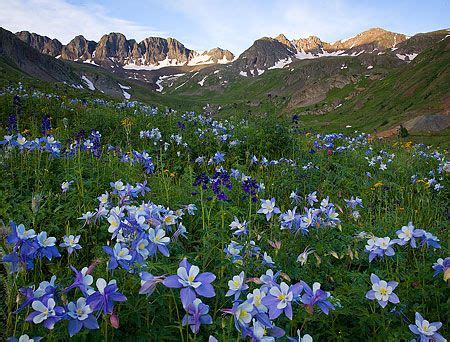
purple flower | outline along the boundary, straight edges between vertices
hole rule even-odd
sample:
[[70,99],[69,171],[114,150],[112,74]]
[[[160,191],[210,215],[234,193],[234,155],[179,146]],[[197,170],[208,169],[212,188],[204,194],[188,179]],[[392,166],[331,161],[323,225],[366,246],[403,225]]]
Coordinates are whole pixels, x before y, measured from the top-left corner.
[[96,285],[98,290],[90,295],[89,296],[86,303],[95,311],[99,310],[103,310],[104,314],[112,313],[113,311],[114,302],[123,302],[127,300],[127,299],[123,294],[118,292],[118,288],[115,280],[111,280],[107,285],[106,281],[102,277],[96,280]]
[[431,323],[423,318],[420,313],[416,312],[415,315],[415,325],[410,323],[409,328],[412,332],[420,337],[420,342],[426,342],[433,341],[440,342],[444,342],[447,340],[443,336],[436,332],[442,327],[442,322],[433,322]]
[[244,283],[244,281],[245,275],[243,271],[238,275],[237,276],[233,276],[232,280],[228,280],[228,285],[229,289],[226,294],[227,297],[230,296],[234,295],[235,300],[237,300],[242,292],[248,289],[248,285]]
[[6,240],[9,244],[14,245],[12,253],[8,254],[3,257],[3,261],[6,262],[11,263],[10,267],[10,271],[14,272],[18,271],[19,267],[19,262],[25,265],[26,269],[32,269],[34,266],[34,258],[37,250],[39,246],[35,239],[36,235],[35,231],[33,229],[27,230],[26,229],[23,224],[17,225],[12,221],[10,222],[11,230],[11,234],[7,236]]
[[394,292],[393,294],[394,289],[398,286],[398,282],[392,281],[387,282],[381,279],[376,275],[372,273],[370,278],[372,283],[372,289],[366,293],[366,298],[370,300],[377,300],[379,304],[382,308],[386,307],[387,303],[390,302],[394,304],[398,304],[400,302],[398,297]]
[[282,312],[292,321],[292,302],[299,296],[303,289],[303,285],[299,283],[289,286],[285,282],[281,282],[279,286],[277,285],[270,288],[269,293],[262,299],[262,303],[269,309],[269,319],[275,319],[280,316]]
[[53,297],[56,289],[55,283],[56,279],[56,276],[52,276],[50,282],[44,281],[40,283],[38,289],[34,290],[34,285],[33,287],[19,288],[19,292],[26,297],[24,301],[16,311],[16,313],[20,312],[26,307],[30,305],[34,301],[38,299],[42,301]]
[[317,305],[322,312],[328,315],[330,309],[334,309],[334,307],[328,300],[330,294],[320,289],[321,284],[317,282],[313,283],[312,289],[303,281],[300,282],[303,286],[304,293],[301,299],[302,303],[306,305],[306,309],[311,315],[314,311],[314,305]]
[[209,306],[205,304],[197,297],[193,302],[189,304],[185,307],[186,313],[182,320],[182,325],[184,326],[189,325],[191,331],[195,334],[199,332],[201,323],[207,325],[212,324],[212,318],[209,314]]
[[270,220],[273,214],[280,214],[281,212],[279,208],[275,206],[275,198],[271,198],[273,199],[266,199],[268,200],[261,199],[261,207],[257,212],[257,213],[261,213],[265,215],[268,222]]
[[199,273],[200,271],[198,267],[189,263],[185,257],[180,263],[177,271],[177,275],[172,275],[165,278],[162,284],[170,288],[181,288],[180,294],[181,300],[184,306],[193,302],[197,295],[210,298],[215,296],[215,292],[211,283],[216,279],[215,275],[209,272]]
[[73,185],[73,181],[64,181],[61,185],[61,189],[63,193],[66,193],[69,189],[71,185],[72,183]]
[[277,285],[277,279],[280,273],[281,272],[278,272],[274,274],[272,269],[268,269],[265,274],[262,275],[259,279],[263,284],[261,287],[261,291],[269,291],[271,287]]
[[93,314],[92,315],[93,310],[90,306],[86,304],[86,300],[84,297],[80,297],[76,303],[70,302],[67,307],[68,311],[67,314],[69,321],[68,326],[68,330],[70,337],[76,334],[84,327],[87,329],[98,329],[99,327],[97,320]]
[[53,329],[55,323],[61,319],[64,312],[64,308],[56,305],[54,298],[49,298],[42,301],[38,300],[33,301],[32,307],[35,311],[30,314],[26,319],[26,321],[31,322],[38,324],[42,323],[48,329]]

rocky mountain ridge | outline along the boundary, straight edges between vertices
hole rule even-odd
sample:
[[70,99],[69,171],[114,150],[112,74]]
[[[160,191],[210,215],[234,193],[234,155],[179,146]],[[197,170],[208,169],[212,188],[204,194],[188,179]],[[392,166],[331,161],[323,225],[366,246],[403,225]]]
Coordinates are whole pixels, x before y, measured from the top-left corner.
[[409,37],[403,34],[392,32],[379,28],[372,28],[347,39],[339,40],[333,43],[324,42],[319,38],[315,36],[290,40],[285,35],[281,34],[274,38],[268,37],[264,37],[255,41],[252,46],[243,52],[234,64],[243,76],[255,75],[260,75],[264,71],[270,69],[282,68],[290,64],[295,60],[310,59],[332,56],[357,56],[361,54],[370,54],[377,55],[390,54],[406,62],[413,60],[420,52],[434,44],[446,34],[443,30],[440,35],[431,35],[430,33],[420,34]]
[[234,60],[234,56],[230,51],[219,48],[215,48],[208,51],[197,51],[186,48],[182,43],[173,38],[148,37],[139,42],[133,39],[128,39],[121,33],[112,33],[106,34],[97,42],[88,40],[81,35],[77,36],[66,45],[61,44],[58,40],[25,31],[15,33],[17,37],[42,53],[66,60],[88,63],[108,67],[123,67],[127,69],[134,69],[153,70],[169,66],[182,66],[187,65],[191,66],[213,64],[225,64]]

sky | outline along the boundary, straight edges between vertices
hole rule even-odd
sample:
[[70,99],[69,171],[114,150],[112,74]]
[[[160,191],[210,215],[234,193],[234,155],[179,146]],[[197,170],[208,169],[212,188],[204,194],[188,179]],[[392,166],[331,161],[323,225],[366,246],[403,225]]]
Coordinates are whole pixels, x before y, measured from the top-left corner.
[[372,27],[381,27],[391,31],[412,35],[419,32],[424,32],[450,27],[450,0],[372,0],[178,0],[89,0],[0,0],[0,26],[13,32],[25,30],[56,38],[65,44],[78,34],[84,35],[88,39],[98,41],[102,35],[111,32],[121,32],[129,39],[141,40],[148,36],[174,37],[190,49],[203,50],[219,47],[231,50],[234,54],[240,54],[257,39],[264,36],[274,37],[281,32],[291,39],[316,35],[324,41],[331,42],[350,37]]

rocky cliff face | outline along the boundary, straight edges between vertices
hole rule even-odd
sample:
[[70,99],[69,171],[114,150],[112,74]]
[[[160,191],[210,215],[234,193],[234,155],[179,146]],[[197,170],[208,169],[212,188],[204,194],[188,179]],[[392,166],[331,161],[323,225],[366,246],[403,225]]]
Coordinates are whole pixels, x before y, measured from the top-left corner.
[[54,54],[58,53],[57,50],[52,50],[53,44],[49,38],[45,40],[30,35],[29,37],[33,43],[37,48],[30,46],[28,42],[24,42],[22,39],[28,36],[22,33],[20,37],[0,27],[0,57],[6,60],[24,73],[42,80],[53,82],[65,82],[71,85],[79,85],[81,81],[79,77],[63,62],[46,54],[41,53],[38,48],[51,52]]
[[51,38],[26,31],[16,32],[16,36],[23,41],[40,52],[51,56],[55,57],[61,54],[61,50],[63,45],[56,39],[51,39]]
[[121,33],[112,33],[103,35],[98,43],[93,41],[88,41],[82,36],[77,36],[64,47],[58,40],[23,31],[16,34],[19,38],[42,53],[50,55],[54,57],[59,56],[61,59],[94,63],[103,66],[120,66],[131,69],[156,69],[166,66],[200,65],[204,64],[227,63],[234,60],[234,56],[230,51],[217,48],[208,51],[200,52],[186,48],[182,43],[175,39],[171,38],[149,37],[143,40],[139,43],[132,39],[128,39]]
[[62,49],[61,54],[61,58],[67,60],[72,60],[74,61],[79,59],[84,60],[92,59],[92,56],[96,48],[97,44],[96,42],[87,40],[81,35],[77,36],[66,45]]

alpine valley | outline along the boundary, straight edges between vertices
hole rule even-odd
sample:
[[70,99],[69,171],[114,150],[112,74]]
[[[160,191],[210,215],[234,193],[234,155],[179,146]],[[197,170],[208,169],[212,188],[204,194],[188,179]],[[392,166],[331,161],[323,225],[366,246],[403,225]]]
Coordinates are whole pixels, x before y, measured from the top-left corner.
[[410,37],[378,28],[372,28],[353,37],[330,43],[313,36],[305,38],[291,39],[282,34],[274,38],[264,37],[257,40],[239,56],[218,47],[207,51],[193,51],[174,38],[149,37],[139,42],[120,33],[105,34],[98,42],[88,40],[79,34],[65,45],[56,39],[25,31],[14,33],[0,28],[0,82],[7,83],[19,79],[36,85],[47,84],[58,87],[75,88],[89,92],[96,92],[98,96],[110,96],[130,101],[137,100],[151,104],[163,104],[172,108],[195,109],[203,108],[212,113],[237,111],[250,115],[270,111],[285,115],[294,115],[305,129],[313,128],[318,131],[358,129],[385,137],[394,136],[401,124],[414,136],[448,137],[450,130],[450,42],[448,29],[417,34]]

